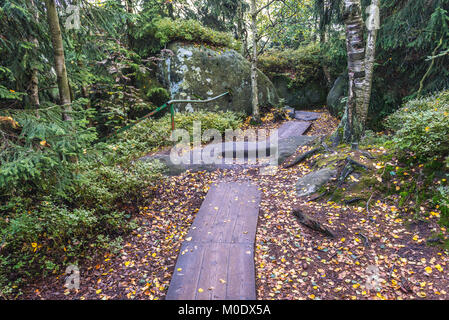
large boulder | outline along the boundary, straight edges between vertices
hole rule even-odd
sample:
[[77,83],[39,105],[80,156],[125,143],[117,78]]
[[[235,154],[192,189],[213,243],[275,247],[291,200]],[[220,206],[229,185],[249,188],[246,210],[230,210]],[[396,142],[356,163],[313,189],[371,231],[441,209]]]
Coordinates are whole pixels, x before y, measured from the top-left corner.
[[300,87],[292,86],[290,81],[287,76],[283,75],[275,75],[272,79],[274,85],[280,98],[284,99],[284,104],[299,110],[314,108],[312,107],[322,106],[326,104],[327,89],[325,85],[321,84],[318,80],[309,82]]
[[329,111],[333,116],[342,118],[345,107],[345,103],[343,99],[347,96],[348,84],[348,76],[349,75],[345,74],[338,77],[335,82],[327,97],[327,106]]
[[[242,55],[231,49],[212,49],[205,46],[176,42],[169,45],[168,49],[174,54],[166,54],[164,59],[159,64],[158,77],[161,82],[169,91],[171,99],[207,99],[229,91],[231,94],[206,104],[178,104],[174,106],[178,111],[213,110],[233,111],[251,113],[251,80],[250,75],[251,65]],[[259,104],[263,106],[275,106],[278,102],[277,93],[272,83],[262,72],[258,71],[258,92]]]

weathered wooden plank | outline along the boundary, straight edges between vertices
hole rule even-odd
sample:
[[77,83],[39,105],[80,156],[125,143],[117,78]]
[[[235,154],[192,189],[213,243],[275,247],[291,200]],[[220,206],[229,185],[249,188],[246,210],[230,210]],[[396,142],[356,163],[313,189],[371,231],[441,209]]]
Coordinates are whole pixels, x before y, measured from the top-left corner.
[[255,287],[254,244],[200,242],[186,244],[182,247],[168,291],[166,296],[166,300],[256,300]]
[[311,123],[310,122],[302,121],[289,121],[281,125],[278,129],[278,138],[281,139],[287,138],[291,137],[302,136],[306,130],[310,127]]
[[196,289],[199,279],[201,270],[199,267],[203,264],[204,252],[204,244],[196,243],[184,242],[179,255],[177,261],[166,297],[167,300],[195,300],[197,291]]
[[228,268],[228,278],[226,300],[256,300],[255,279],[254,252],[254,245],[238,243],[230,244]]
[[166,300],[196,300],[211,299],[216,300],[255,299],[254,243],[261,193],[257,186],[246,183],[229,182],[212,185],[181,248],[169,288],[166,296]]
[[314,121],[320,118],[321,117],[321,113],[314,112],[300,111],[296,111],[295,114],[295,119],[305,121]]
[[248,184],[232,183],[223,183],[211,187],[186,237],[187,238],[192,238],[191,241],[212,242],[253,242],[255,236],[260,200],[260,194],[257,187]]

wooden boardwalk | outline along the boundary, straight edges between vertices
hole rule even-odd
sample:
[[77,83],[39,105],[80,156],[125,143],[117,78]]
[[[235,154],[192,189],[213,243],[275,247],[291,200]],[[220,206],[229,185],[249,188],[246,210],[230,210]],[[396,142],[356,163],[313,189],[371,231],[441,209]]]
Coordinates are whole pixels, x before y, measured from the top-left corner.
[[281,139],[289,138],[293,137],[302,136],[308,129],[311,125],[311,122],[305,121],[288,121],[281,125],[278,129],[278,138]]
[[166,296],[166,300],[256,300],[255,284],[254,245],[261,195],[257,186],[246,183],[231,182],[212,185],[189,231],[181,248],[169,288]]

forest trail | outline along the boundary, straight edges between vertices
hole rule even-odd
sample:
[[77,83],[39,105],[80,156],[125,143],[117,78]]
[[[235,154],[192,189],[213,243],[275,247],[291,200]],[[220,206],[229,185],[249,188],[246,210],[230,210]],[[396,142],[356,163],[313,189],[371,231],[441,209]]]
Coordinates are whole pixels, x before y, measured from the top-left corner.
[[[166,297],[166,300],[256,300],[254,253],[254,244],[261,198],[261,193],[257,185],[248,183],[222,182],[211,187],[198,212],[181,248]],[[302,136],[312,124],[303,118],[314,120],[319,119],[319,114],[311,112],[302,113],[298,120],[289,121],[285,123],[278,129],[277,138],[284,139]],[[232,143],[231,147],[238,155],[236,143]]]
[[[147,194],[153,200],[141,208],[136,221],[138,228],[124,240],[125,244],[119,253],[106,253],[93,263],[80,269],[82,285],[79,291],[69,291],[64,288],[64,275],[48,278],[30,286],[23,297],[38,299],[164,299],[176,298],[170,291],[170,283],[181,267],[187,277],[197,277],[198,270],[189,271],[189,266],[177,266],[178,257],[194,239],[192,232],[201,208],[212,189],[219,185],[237,184],[258,186],[260,202],[255,239],[251,256],[255,256],[250,265],[254,271],[256,299],[448,299],[449,276],[447,272],[449,257],[446,250],[439,246],[428,246],[425,241],[441,230],[436,213],[421,221],[413,220],[411,213],[401,212],[395,204],[385,199],[374,196],[371,201],[372,205],[369,212],[362,206],[331,202],[324,199],[310,202],[297,196],[296,184],[299,179],[312,171],[313,156],[310,159],[290,168],[280,168],[275,175],[262,175],[259,168],[238,168],[231,170],[200,171],[196,172],[187,171],[163,181]],[[331,230],[337,237],[329,238],[300,224],[292,212],[295,207]],[[333,132],[337,123],[324,111],[321,118],[313,122],[306,135],[319,135]],[[205,283],[194,288],[196,298],[210,299],[212,294],[224,296],[223,288]],[[228,263],[218,255],[221,260],[212,269]],[[303,146],[297,149],[300,154],[312,147]],[[374,280],[373,288],[368,286],[367,276]],[[213,248],[207,254],[211,257],[219,252]],[[370,149],[371,154],[379,154],[384,150]],[[218,293],[208,289],[212,286],[222,291]]]

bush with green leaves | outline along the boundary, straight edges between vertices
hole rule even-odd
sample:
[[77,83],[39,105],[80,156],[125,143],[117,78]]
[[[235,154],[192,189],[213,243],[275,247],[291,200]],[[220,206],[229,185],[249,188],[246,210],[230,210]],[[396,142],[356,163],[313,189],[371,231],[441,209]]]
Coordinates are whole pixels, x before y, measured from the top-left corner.
[[[171,132],[171,118],[168,113],[159,119],[146,119],[136,125],[130,129],[120,134],[115,141],[106,147],[111,151],[110,156],[106,155],[111,161],[115,161],[120,163],[128,161],[144,155],[151,152],[160,147],[173,145],[174,142],[170,140]],[[193,134],[193,123],[196,121],[201,124],[201,133],[209,129],[215,129],[223,134],[226,129],[235,129],[239,127],[243,121],[243,115],[230,111],[224,112],[198,111],[196,112],[181,112],[175,114],[175,127],[178,129],[184,129],[189,131],[191,137]]]
[[306,46],[302,46],[297,49],[275,50],[268,51],[259,57],[259,67],[267,76],[271,78],[282,75],[286,76],[290,79],[292,87],[299,87],[310,81],[322,79],[321,56],[320,45],[312,43]]
[[393,141],[398,149],[403,152],[410,152],[423,161],[428,161],[433,158],[446,157],[449,155],[449,91],[442,92],[428,97],[412,100],[408,102],[399,110],[387,118],[387,127],[394,131]]
[[85,101],[81,100],[72,104],[71,121],[62,121],[62,111],[60,106],[52,105],[39,110],[9,110],[1,114],[9,126],[0,126],[0,134],[5,138],[0,141],[0,266],[0,293],[5,295],[16,292],[15,288],[26,279],[59,271],[68,263],[76,263],[91,256],[99,248],[110,251],[118,248],[121,236],[131,227],[129,207],[136,208],[142,199],[142,192],[162,178],[163,165],[156,162],[131,162],[118,164],[113,149],[105,149],[105,144],[92,144],[97,136],[94,128],[88,126],[92,115],[92,110],[83,106]]

